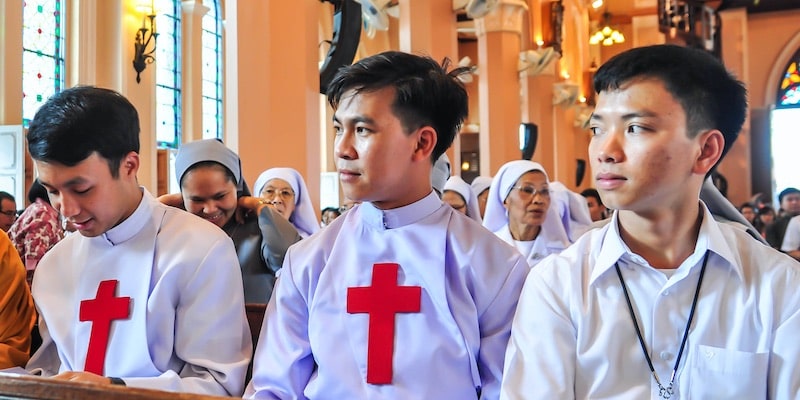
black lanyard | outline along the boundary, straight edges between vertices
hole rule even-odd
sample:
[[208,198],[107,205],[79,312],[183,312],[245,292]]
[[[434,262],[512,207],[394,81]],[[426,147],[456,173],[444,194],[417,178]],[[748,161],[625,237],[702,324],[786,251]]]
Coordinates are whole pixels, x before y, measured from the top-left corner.
[[682,355],[684,350],[689,331],[694,315],[702,282],[708,259],[708,250],[704,258],[686,326],[681,343],[679,352],[667,387],[663,386],[654,368],[635,315],[628,291],[617,262],[614,264],[624,293],[628,308],[638,339],[652,375],[656,382],[659,388],[659,394],[662,399],[668,399],[674,394],[674,390],[673,386]]

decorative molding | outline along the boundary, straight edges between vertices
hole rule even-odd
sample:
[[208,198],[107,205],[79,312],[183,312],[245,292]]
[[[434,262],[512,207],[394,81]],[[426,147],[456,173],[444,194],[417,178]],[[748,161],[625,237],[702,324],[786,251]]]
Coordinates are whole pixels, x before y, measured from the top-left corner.
[[202,4],[197,0],[187,0],[181,2],[182,12],[185,15],[197,15],[201,17],[207,14],[210,10],[210,8]]
[[521,0],[501,0],[495,9],[487,15],[481,18],[475,19],[475,23],[477,36],[483,36],[490,32],[509,32],[519,34],[522,32],[523,18],[524,14],[528,9],[527,3]]

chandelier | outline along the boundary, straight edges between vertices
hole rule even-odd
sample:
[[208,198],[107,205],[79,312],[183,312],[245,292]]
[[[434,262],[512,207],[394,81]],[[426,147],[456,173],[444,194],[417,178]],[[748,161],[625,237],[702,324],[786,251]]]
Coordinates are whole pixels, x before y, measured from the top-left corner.
[[601,44],[605,46],[610,46],[614,44],[623,43],[625,39],[624,35],[619,31],[610,27],[610,13],[607,12],[603,14],[604,18],[605,26],[592,34],[589,41],[593,45]]

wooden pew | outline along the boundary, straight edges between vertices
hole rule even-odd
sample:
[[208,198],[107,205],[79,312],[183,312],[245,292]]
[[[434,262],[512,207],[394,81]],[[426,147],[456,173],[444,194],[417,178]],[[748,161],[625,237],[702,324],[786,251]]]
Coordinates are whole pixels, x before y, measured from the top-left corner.
[[187,393],[180,393],[146,389],[133,388],[114,385],[100,385],[85,383],[64,381],[34,376],[16,376],[0,374],[0,400],[89,400],[93,399],[112,400],[207,400],[232,399],[234,397],[226,397],[210,396]]

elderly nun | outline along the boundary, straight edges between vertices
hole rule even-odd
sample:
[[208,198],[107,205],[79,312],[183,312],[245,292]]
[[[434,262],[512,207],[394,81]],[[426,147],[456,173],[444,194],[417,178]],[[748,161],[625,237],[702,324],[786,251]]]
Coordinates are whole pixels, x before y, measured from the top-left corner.
[[303,238],[310,236],[321,229],[311,200],[309,192],[302,176],[298,171],[292,168],[271,168],[261,173],[254,186],[254,194],[272,204],[279,213],[293,224]]
[[461,177],[455,176],[451,176],[444,185],[442,200],[447,203],[456,210],[466,215],[480,224],[482,220],[478,206],[478,201],[469,184],[464,181]]
[[547,255],[560,252],[568,246],[570,242],[557,214],[550,206],[551,202],[548,175],[540,164],[526,160],[516,160],[504,164],[495,176],[490,187],[485,216],[483,222],[484,226],[506,242],[516,247],[527,260],[532,268]]

